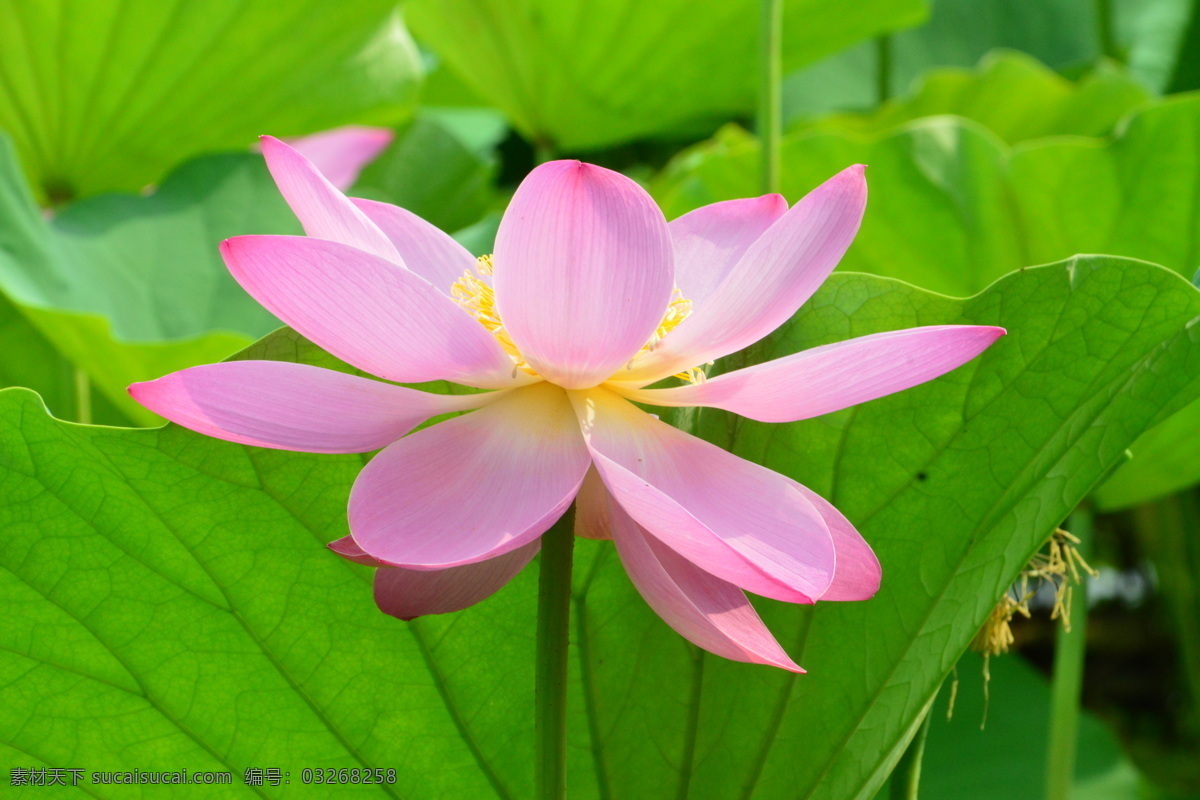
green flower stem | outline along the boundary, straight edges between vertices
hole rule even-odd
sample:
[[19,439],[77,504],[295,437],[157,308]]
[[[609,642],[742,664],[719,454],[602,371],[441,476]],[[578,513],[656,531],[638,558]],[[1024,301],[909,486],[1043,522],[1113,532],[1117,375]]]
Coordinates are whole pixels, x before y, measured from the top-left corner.
[[892,39],[890,35],[882,35],[875,40],[876,48],[876,76],[877,102],[881,105],[891,98],[890,84],[892,65]]
[[1102,54],[1113,61],[1122,62],[1121,55],[1115,40],[1111,3],[1111,0],[1094,0],[1097,36]]
[[565,799],[566,767],[566,703],[572,562],[574,541],[574,505],[561,519],[543,535],[540,556],[537,633],[536,640],[536,695],[535,720],[537,799],[542,800],[561,800]]
[[[1072,629],[1069,633],[1061,628],[1057,632],[1051,692],[1051,712],[1045,793],[1046,800],[1066,800],[1070,795],[1074,775],[1086,641],[1087,615],[1086,582],[1074,587],[1069,610]],[[1081,542],[1077,549],[1086,560],[1091,550],[1093,531],[1091,510],[1081,506],[1070,516],[1069,529]]]
[[924,717],[917,732],[901,757],[893,771],[890,783],[889,800],[918,800],[919,785],[924,751],[932,717],[933,699],[924,711]]
[[1134,511],[1138,539],[1153,563],[1160,583],[1161,597],[1166,606],[1173,629],[1180,646],[1181,662],[1193,715],[1200,708],[1200,627],[1195,623],[1200,614],[1200,543],[1195,534],[1200,528],[1200,490],[1192,488],[1141,506]]
[[89,376],[77,367],[74,371],[75,405],[75,421],[84,424],[92,424],[91,389]]
[[780,144],[782,133],[782,0],[761,0],[760,35],[760,88],[756,126],[762,152],[761,177],[761,186],[764,193],[778,192],[780,179]]

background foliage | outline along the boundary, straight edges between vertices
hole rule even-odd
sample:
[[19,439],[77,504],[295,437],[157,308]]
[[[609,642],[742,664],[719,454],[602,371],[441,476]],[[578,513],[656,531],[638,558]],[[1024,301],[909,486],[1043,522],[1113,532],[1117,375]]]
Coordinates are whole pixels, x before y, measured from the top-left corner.
[[[396,786],[339,788],[347,796],[524,798],[532,795],[532,666],[536,565],[491,600],[460,614],[401,623],[374,610],[366,570],[333,557],[322,544],[345,534],[345,495],[364,458],[271,452],[209,440],[160,421],[128,399],[124,386],[189,365],[251,355],[349,369],[283,328],[236,286],[217,257],[216,243],[234,234],[299,232],[251,145],[261,132],[293,137],[347,124],[389,125],[394,141],[360,176],[351,194],[402,204],[485,253],[512,188],[540,158],[578,156],[638,177],[672,218],[707,202],[762,193],[754,131],[757,4],[555,0],[354,0],[336,5],[255,0],[4,3],[0,18],[0,388],[0,470],[0,749],[6,767],[232,770],[231,796],[315,796],[297,781],[301,767],[396,767]],[[785,5],[782,191],[791,202],[848,163],[868,163],[871,198],[864,226],[837,274],[797,316],[749,353],[751,362],[878,330],[959,322],[1005,325],[1011,334],[977,361],[931,384],[852,410],[780,427],[681,410],[678,424],[807,484],[842,508],[881,555],[886,582],[874,601],[803,609],[762,600],[760,612],[808,674],[798,677],[706,656],[672,633],[638,598],[606,542],[580,542],[573,602],[569,782],[576,798],[863,798],[886,794],[889,774],[929,713],[923,799],[1041,795],[1050,713],[1046,676],[1056,635],[1043,613],[1015,628],[1017,653],[991,659],[989,684],[968,644],[1020,569],[1075,508],[1097,509],[1090,616],[1075,629],[1089,647],[1074,798],[1196,797],[1200,791],[1200,631],[1195,573],[1200,564],[1200,293],[1193,284],[1200,256],[1200,4],[1183,0],[872,0],[849,7],[793,0]],[[210,787],[104,787],[103,797],[214,796]],[[250,787],[239,780],[245,767],[282,767],[291,785]]]

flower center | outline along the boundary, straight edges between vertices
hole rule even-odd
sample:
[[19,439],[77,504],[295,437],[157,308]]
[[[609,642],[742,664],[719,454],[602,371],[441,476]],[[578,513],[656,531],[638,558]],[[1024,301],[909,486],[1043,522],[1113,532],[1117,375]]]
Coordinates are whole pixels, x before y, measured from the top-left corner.
[[483,255],[478,257],[475,269],[467,269],[464,273],[451,287],[451,295],[459,305],[479,321],[494,336],[501,347],[514,361],[514,378],[518,369],[532,375],[537,375],[536,371],[527,363],[504,326],[496,307],[494,289],[486,278],[490,278],[494,272],[494,263],[491,255]]
[[[456,302],[489,330],[503,349],[514,361],[514,377],[518,369],[532,375],[537,374],[524,358],[506,329],[496,307],[494,289],[489,281],[496,267],[491,255],[481,255],[474,269],[468,269],[451,286],[451,295]],[[691,302],[683,297],[679,289],[675,288],[664,316],[646,344],[630,359],[630,367],[639,356],[654,350],[668,334],[691,314]],[[692,382],[701,382],[704,376],[702,367],[695,367],[674,376]]]

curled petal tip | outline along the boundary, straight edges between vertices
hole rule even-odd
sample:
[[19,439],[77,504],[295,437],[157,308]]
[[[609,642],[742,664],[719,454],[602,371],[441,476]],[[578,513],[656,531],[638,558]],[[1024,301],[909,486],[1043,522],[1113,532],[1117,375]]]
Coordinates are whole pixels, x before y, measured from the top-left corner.
[[369,555],[355,542],[351,536],[346,536],[328,543],[326,547],[335,554],[349,561],[367,566],[382,567],[387,566],[384,562]]

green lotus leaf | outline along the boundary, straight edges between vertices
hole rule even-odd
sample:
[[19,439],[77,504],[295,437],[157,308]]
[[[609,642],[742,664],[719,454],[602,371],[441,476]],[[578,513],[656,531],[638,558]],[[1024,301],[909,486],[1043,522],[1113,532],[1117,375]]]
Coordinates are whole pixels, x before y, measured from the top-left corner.
[[[968,300],[950,299],[893,280],[857,274],[834,275],[797,317],[755,349],[755,360],[854,336],[915,325],[956,323],[1003,324],[1010,333],[976,361],[929,384],[850,410],[790,425],[767,426],[705,411],[698,423],[703,434],[805,482],[834,501],[872,542],[884,566],[883,588],[873,601],[799,607],[763,601],[759,609],[785,646],[810,672],[801,676],[701,655],[641,603],[607,542],[580,541],[573,609],[569,774],[572,797],[870,798],[883,782],[932,698],[1003,590],[1046,538],[1140,433],[1200,393],[1200,293],[1169,270],[1129,260],[1095,257],[1015,273]],[[339,786],[339,797],[532,797],[532,676],[537,576],[531,568],[493,598],[462,613],[404,623],[377,613],[371,601],[368,571],[326,552],[323,543],[346,534],[345,499],[363,458],[261,450],[208,439],[176,427],[136,430],[83,426],[55,421],[27,389],[0,391],[0,588],[0,751],[5,767],[230,770],[235,782],[221,796],[303,797],[302,768],[394,768],[396,784]],[[286,330],[264,339],[252,355],[338,365]],[[104,797],[211,796],[211,787],[110,786]],[[290,784],[244,787],[242,769],[276,767],[290,774]]]
[[390,0],[354,0],[333,4],[310,0],[282,3],[271,0],[215,0],[199,4],[184,0],[87,0],[38,2],[3,0],[0,11],[0,129],[12,137],[29,180],[39,199],[56,201],[113,190],[136,190],[159,181],[170,167],[201,153],[245,148],[261,133],[291,137],[353,122],[395,122],[410,112],[421,73],[419,57]]

